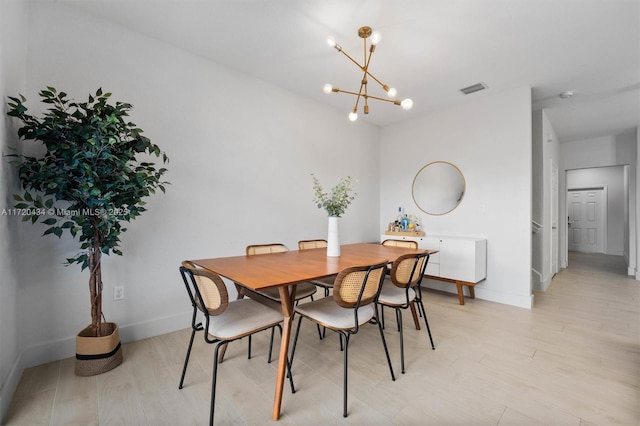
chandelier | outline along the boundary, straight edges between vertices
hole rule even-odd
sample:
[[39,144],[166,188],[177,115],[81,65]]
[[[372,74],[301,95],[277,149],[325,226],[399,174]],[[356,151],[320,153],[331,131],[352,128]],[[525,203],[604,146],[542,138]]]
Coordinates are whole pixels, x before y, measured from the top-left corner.
[[[344,93],[356,96],[355,104],[348,117],[352,122],[358,119],[358,106],[362,98],[364,104],[363,109],[365,114],[369,114],[369,107],[368,103],[369,99],[373,99],[392,103],[400,106],[405,110],[411,109],[414,102],[410,99],[399,100],[395,99],[397,90],[383,83],[369,71],[369,67],[375,48],[381,37],[380,32],[373,32],[369,26],[364,26],[358,29],[358,36],[363,39],[363,47],[364,57],[362,65],[355,60],[339,46],[333,38],[330,38],[326,41],[339,52],[343,54],[357,66],[362,71],[363,75],[358,92],[344,90],[334,87],[330,84],[325,84],[323,89],[325,93]],[[368,76],[378,83],[387,94],[390,99],[375,96],[368,94]],[[367,38],[371,38],[369,48],[367,48]]]

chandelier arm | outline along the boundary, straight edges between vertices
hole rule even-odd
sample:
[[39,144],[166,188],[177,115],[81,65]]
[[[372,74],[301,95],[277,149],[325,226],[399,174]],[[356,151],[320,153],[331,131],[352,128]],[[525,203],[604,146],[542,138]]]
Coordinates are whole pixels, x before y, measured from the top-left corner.
[[[364,97],[364,110],[365,114],[368,114],[368,87],[367,80],[366,75],[367,77],[367,72],[366,65],[363,71],[363,77],[361,81],[360,89],[359,94],[359,98],[360,96]],[[364,88],[364,94],[362,94],[363,90]]]
[[336,44],[336,50],[344,55],[350,60],[359,68],[362,70],[363,68],[363,66],[361,65],[346,52],[340,47],[339,49]]
[[334,91],[337,93],[343,93],[361,97],[369,98],[378,100],[395,104],[395,105],[399,105],[401,104],[401,100],[388,99],[375,96],[371,95],[364,95],[360,93],[341,89],[335,89]]
[[[366,104],[366,97],[367,99],[366,90],[366,86],[365,84],[361,82],[360,88],[358,93],[357,94],[353,93],[357,96],[356,102],[354,108],[354,110],[356,110],[358,106],[360,98],[363,97],[365,98],[365,106]],[[363,96],[362,91],[364,85],[365,90],[365,94]]]
[[353,95],[358,96],[362,96],[361,93],[351,91],[340,89],[335,90],[335,89],[333,90],[337,93],[344,93]]
[[384,89],[386,88],[384,87],[388,87],[387,85],[381,82],[381,81],[368,71],[368,66],[367,68],[367,72],[368,76],[372,78],[374,80]]
[[361,92],[364,85],[364,107],[363,109],[365,114],[369,114],[368,97],[368,83],[367,79],[368,69],[374,49],[374,46],[372,46],[367,58],[367,48],[366,38],[363,39],[364,62],[365,64],[363,70],[362,68],[363,74],[361,86]]
[[375,96],[370,95],[366,95],[367,98],[375,99],[378,100],[395,104],[396,105],[401,105],[401,101],[400,100],[392,99],[387,99]]

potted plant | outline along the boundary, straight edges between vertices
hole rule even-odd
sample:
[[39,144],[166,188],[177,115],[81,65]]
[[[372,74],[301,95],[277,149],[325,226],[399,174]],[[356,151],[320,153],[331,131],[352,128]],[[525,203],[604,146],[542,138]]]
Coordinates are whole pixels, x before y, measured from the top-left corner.
[[67,94],[50,87],[38,93],[42,102],[50,106],[41,118],[27,114],[26,100],[24,96],[10,98],[8,115],[20,119],[23,125],[18,130],[18,137],[42,147],[28,152],[45,152],[38,155],[25,154],[21,151],[12,155],[11,163],[17,167],[20,181],[24,191],[14,195],[16,213],[20,213],[22,220],[47,225],[43,235],[61,236],[66,230],[79,242],[81,252],[67,260],[67,264],[79,264],[82,270],[89,269],[89,279],[91,324],[79,333],[76,339],[76,375],[91,375],[103,373],[122,363],[122,354],[117,324],[103,322],[101,256],[112,254],[123,255],[119,247],[121,234],[126,231],[124,224],[134,219],[146,210],[144,199],[160,189],[164,193],[166,183],[161,179],[167,169],[155,167],[152,157],[161,158],[163,163],[169,162],[167,156],[132,123],[126,120],[132,106],[127,103],[107,103],[112,93],[104,93],[100,88],[83,103],[67,100]]
[[327,256],[336,257],[340,257],[339,229],[338,218],[344,214],[348,206],[355,198],[356,193],[351,189],[351,175],[340,179],[337,185],[332,188],[329,192],[325,192],[317,177],[313,176],[314,201],[317,205],[317,207],[325,209],[329,217],[328,223]]

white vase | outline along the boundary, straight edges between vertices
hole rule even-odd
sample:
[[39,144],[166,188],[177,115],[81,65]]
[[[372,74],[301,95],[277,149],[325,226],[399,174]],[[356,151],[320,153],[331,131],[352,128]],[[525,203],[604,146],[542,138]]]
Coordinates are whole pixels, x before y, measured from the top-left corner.
[[339,227],[339,217],[334,216],[330,216],[328,219],[328,227],[327,250],[327,257],[340,257]]

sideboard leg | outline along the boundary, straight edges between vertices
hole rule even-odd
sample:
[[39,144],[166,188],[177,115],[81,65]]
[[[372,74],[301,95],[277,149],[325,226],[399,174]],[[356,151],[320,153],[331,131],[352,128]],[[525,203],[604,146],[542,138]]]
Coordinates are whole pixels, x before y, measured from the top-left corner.
[[475,298],[475,293],[473,284],[468,286],[469,293],[469,297],[473,299]]
[[456,284],[459,302],[460,305],[464,305],[465,303],[464,301],[463,284],[461,281],[456,281],[455,284]]

